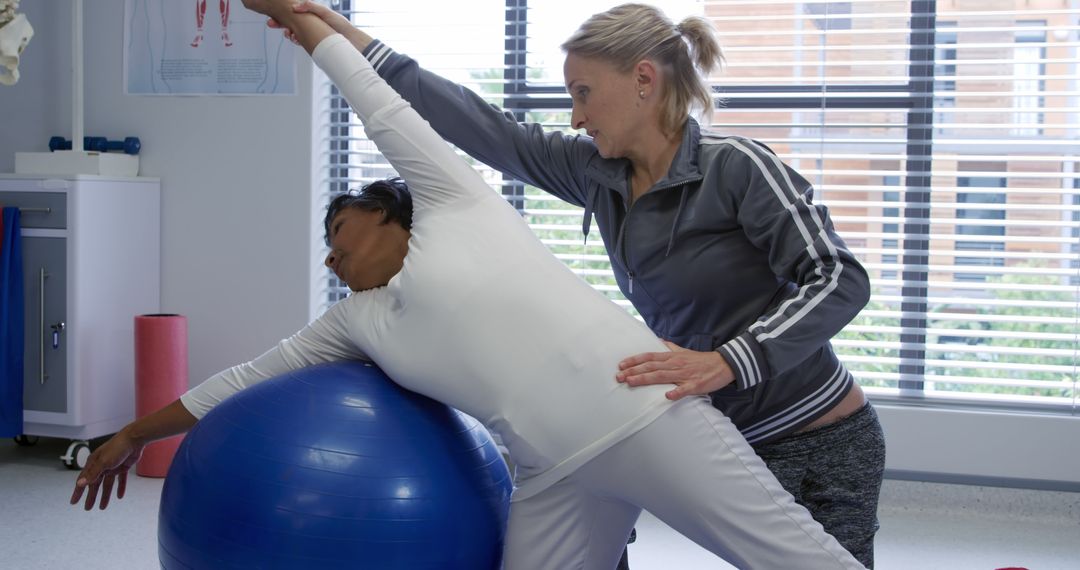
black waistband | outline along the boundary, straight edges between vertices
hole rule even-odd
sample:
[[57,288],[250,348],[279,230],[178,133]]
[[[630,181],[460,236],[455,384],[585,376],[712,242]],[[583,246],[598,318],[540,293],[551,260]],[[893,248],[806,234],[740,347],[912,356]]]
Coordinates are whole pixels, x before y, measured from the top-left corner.
[[760,453],[781,454],[788,452],[805,452],[816,447],[835,445],[839,441],[846,439],[866,428],[878,422],[877,413],[868,401],[864,406],[855,412],[832,423],[789,435],[763,445],[754,447]]

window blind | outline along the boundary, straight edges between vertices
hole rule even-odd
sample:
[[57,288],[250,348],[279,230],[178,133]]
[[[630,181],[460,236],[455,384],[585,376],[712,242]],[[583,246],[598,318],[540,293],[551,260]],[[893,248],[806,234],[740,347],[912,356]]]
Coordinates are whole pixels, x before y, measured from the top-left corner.
[[[694,13],[715,23],[728,63],[711,81],[718,100],[711,129],[759,139],[815,184],[814,200],[828,207],[837,228],[872,276],[871,303],[832,343],[865,388],[877,398],[1043,409],[1076,415],[1078,327],[1080,294],[1080,185],[1077,173],[1078,59],[1080,8],[1068,0],[868,0],[801,2],[758,0],[655,1],[674,21]],[[524,120],[537,121],[554,130],[569,130],[569,100],[562,85],[560,43],[588,16],[615,4],[590,0],[483,0],[467,6],[400,0],[364,2],[362,13],[343,1],[339,7],[370,32],[431,70],[468,85]],[[494,188],[514,204],[553,254],[614,301],[632,310],[617,289],[601,240],[581,236],[581,210],[476,164]],[[355,186],[390,172],[352,117],[331,112],[327,187]]]

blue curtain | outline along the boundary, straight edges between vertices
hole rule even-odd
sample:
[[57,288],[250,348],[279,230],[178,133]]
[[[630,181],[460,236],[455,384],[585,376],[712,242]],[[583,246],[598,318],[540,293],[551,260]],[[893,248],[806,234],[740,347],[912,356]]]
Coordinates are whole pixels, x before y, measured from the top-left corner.
[[0,235],[0,437],[13,437],[23,434],[24,302],[22,254],[20,228],[20,210],[16,207],[5,207],[2,212],[2,231]]

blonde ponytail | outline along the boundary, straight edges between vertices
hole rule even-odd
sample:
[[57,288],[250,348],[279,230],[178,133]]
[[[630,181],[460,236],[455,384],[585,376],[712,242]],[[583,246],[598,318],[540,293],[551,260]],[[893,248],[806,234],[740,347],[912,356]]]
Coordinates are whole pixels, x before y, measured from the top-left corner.
[[564,52],[582,57],[602,59],[613,65],[619,72],[628,72],[642,59],[653,60],[664,75],[669,87],[662,94],[661,126],[665,132],[674,133],[682,127],[688,114],[695,110],[707,123],[713,107],[713,95],[704,77],[721,67],[723,60],[722,52],[713,25],[704,18],[695,16],[685,18],[676,26],[657,7],[641,4],[624,4],[590,17],[561,47]]

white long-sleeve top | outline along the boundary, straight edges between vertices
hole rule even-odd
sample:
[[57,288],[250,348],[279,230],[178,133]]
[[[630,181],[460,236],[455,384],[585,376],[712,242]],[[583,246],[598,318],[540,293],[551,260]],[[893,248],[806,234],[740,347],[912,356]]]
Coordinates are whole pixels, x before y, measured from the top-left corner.
[[313,59],[339,87],[364,124],[366,132],[409,185],[414,201],[413,225],[403,268],[385,287],[353,293],[296,334],[254,360],[223,371],[181,396],[182,404],[197,418],[237,391],[290,370],[332,360],[370,358],[401,386],[448,404],[478,419],[501,437],[518,468],[515,501],[532,496],[655,419],[669,407],[665,386],[630,388],[615,381],[618,361],[633,354],[668,350],[647,327],[579,279],[539,242],[515,210],[497,194],[374,71],[366,59],[340,34],[324,39],[313,52]]

